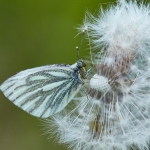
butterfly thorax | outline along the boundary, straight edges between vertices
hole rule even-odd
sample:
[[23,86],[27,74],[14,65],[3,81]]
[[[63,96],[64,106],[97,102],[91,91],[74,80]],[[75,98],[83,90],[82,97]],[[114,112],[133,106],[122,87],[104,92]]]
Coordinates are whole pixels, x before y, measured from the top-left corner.
[[78,77],[79,81],[80,82],[84,84],[84,79],[88,78],[87,77],[87,73],[85,67],[86,67],[86,63],[81,59],[79,59],[73,66],[72,64],[72,68]]

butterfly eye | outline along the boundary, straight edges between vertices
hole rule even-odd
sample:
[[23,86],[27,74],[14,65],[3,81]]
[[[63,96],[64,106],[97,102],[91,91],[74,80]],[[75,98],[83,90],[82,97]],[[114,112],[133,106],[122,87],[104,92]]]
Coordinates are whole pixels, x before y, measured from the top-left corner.
[[79,68],[87,66],[86,65],[86,63],[81,59],[77,61],[77,65]]
[[77,63],[77,65],[79,68],[83,66],[83,64],[82,60],[78,60]]

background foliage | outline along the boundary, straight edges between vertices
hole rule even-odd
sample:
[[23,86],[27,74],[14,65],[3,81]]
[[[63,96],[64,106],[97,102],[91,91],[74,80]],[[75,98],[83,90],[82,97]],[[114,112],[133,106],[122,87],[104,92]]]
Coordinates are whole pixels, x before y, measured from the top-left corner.
[[[83,1],[75,0],[12,0],[0,0],[0,68],[1,72],[0,77],[0,83],[19,71],[35,67],[49,64],[62,63],[73,64],[77,59],[77,53],[75,47],[80,44],[81,39],[81,35],[75,38],[74,38],[77,33],[76,27],[83,22],[84,16],[87,9],[95,14],[98,12],[98,9],[101,4],[106,7],[108,2],[115,2],[115,0],[81,0]],[[64,150],[67,148],[62,145],[58,145],[57,140],[52,139],[48,140],[47,141],[48,135],[42,135],[44,132],[39,120],[35,117],[31,116],[14,105],[1,93],[0,96],[0,150],[54,150]],[[86,53],[84,46],[81,51],[81,57],[83,57]]]

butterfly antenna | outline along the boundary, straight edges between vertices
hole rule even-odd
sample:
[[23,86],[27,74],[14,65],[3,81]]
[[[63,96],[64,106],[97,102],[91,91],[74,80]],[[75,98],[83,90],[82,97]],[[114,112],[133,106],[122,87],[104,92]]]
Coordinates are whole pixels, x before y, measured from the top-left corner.
[[79,48],[77,45],[76,47],[77,53],[77,57],[79,61],[80,57],[80,51],[84,37],[84,33],[85,31],[83,29],[82,33],[82,37]]
[[80,57],[79,59],[80,53],[79,48],[80,47],[76,46],[77,54],[77,58],[79,61]]

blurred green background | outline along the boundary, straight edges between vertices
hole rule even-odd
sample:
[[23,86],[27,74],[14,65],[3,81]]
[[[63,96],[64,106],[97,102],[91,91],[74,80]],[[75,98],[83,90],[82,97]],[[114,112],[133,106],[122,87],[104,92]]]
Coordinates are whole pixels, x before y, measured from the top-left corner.
[[[12,0],[0,0],[0,71],[1,69],[0,78],[0,84],[9,77],[18,72],[26,69],[49,64],[60,63],[66,63],[73,64],[77,59],[77,53],[75,47],[80,44],[81,39],[81,35],[75,38],[74,38],[77,33],[76,27],[80,24],[82,24],[85,15],[85,11],[88,10],[96,14],[101,3],[105,7],[108,2],[115,2],[115,0],[110,1],[104,0],[81,0],[83,1],[75,0]],[[41,135],[44,133],[43,128],[39,120],[23,111],[14,105],[0,92],[0,150],[63,150],[67,149],[66,146],[60,145],[57,143],[57,139],[53,139],[48,140],[48,135]],[[83,47],[80,54],[83,59],[86,52]]]

